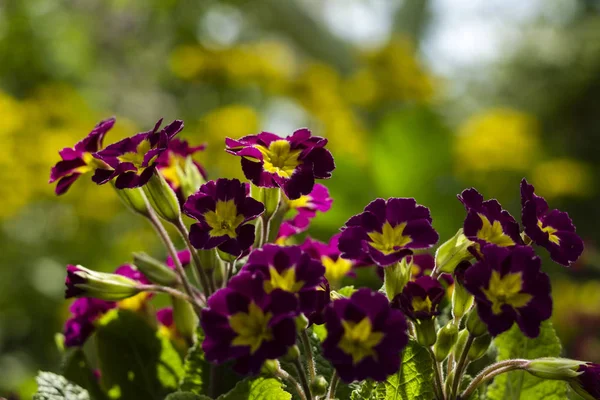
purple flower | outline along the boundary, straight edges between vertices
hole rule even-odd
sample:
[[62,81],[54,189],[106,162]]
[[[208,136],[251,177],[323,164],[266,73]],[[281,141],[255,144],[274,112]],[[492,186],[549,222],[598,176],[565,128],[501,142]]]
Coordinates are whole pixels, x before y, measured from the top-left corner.
[[158,158],[167,150],[169,141],[183,129],[183,121],[175,120],[160,131],[161,119],[156,124],[153,130],[137,134],[110,145],[94,154],[95,157],[104,162],[112,169],[108,170],[97,170],[92,179],[98,184],[104,184],[115,178],[115,186],[120,189],[140,187],[147,183],[156,169]]
[[593,399],[600,400],[600,365],[592,363],[583,363],[579,366],[578,370],[581,374],[577,377],[569,380],[569,382],[574,391],[584,398],[587,399]]
[[551,258],[556,262],[565,266],[569,266],[579,258],[583,251],[584,247],[583,241],[576,233],[576,229],[567,213],[556,209],[550,210],[545,199],[535,194],[533,185],[529,184],[525,178],[521,182],[522,221],[525,233],[534,243],[547,249],[550,253]]
[[[407,263],[411,266],[412,270],[412,274],[411,279],[415,280],[423,276],[428,276],[433,271],[435,264],[435,258],[430,254],[425,253],[409,256],[407,259]],[[452,285],[454,282],[452,275],[447,273],[443,273],[439,275],[448,285]]]
[[391,308],[385,295],[370,290],[366,288],[358,289],[350,298],[334,300],[327,308],[325,312],[325,323],[328,334],[326,339],[323,343],[323,354],[333,365],[343,381],[350,382],[357,380],[372,379],[378,381],[382,381],[399,369],[401,352],[408,342],[407,327],[406,319],[401,311]]
[[116,303],[92,298],[79,298],[74,301],[69,309],[72,315],[66,322],[64,328],[63,333],[65,337],[65,347],[71,347],[82,346],[90,335],[94,332],[95,328],[94,321],[112,308],[116,307]]
[[[173,190],[176,192],[180,200],[185,200],[182,191],[182,174],[185,174],[187,159],[196,153],[205,150],[206,146],[205,144],[197,146],[190,146],[187,141],[174,138],[168,142],[168,146],[166,151],[162,152],[157,159],[157,168]],[[198,174],[205,180],[207,179],[206,172],[202,165],[192,159],[192,163]]]
[[475,188],[465,190],[457,197],[463,204],[467,211],[467,216],[464,222],[464,235],[469,239],[482,245],[486,243],[492,243],[502,247],[512,246],[518,244],[523,244],[520,234],[519,225],[511,215],[501,207],[497,200],[493,199],[484,201],[483,197]]
[[290,210],[294,210],[297,212],[292,219],[286,220],[282,223],[278,234],[278,238],[286,238],[303,232],[307,230],[311,220],[316,216],[317,211],[324,212],[328,211],[331,207],[333,200],[330,196],[327,188],[323,185],[319,184],[315,184],[313,189],[310,194],[302,196],[295,200],[288,200],[288,206]]
[[424,319],[431,319],[440,314],[439,307],[441,301],[445,295],[445,291],[439,281],[429,276],[422,276],[414,281],[408,282],[401,292],[392,301],[392,307],[400,310],[409,318],[413,320]]
[[211,249],[217,247],[222,251],[238,257],[252,246],[255,238],[255,227],[247,222],[255,219],[264,212],[264,205],[248,195],[247,185],[236,179],[219,179],[215,181],[211,181],[201,186],[198,192],[188,198],[184,206],[184,213],[199,221],[190,228],[190,241],[197,249]]
[[367,205],[363,212],[349,219],[343,228],[338,244],[344,258],[360,260],[366,264],[376,263],[380,266],[390,265],[400,260],[407,255],[412,254],[412,249],[422,249],[431,247],[438,241],[439,236],[432,226],[429,209],[416,203],[415,199],[409,198],[391,198],[387,200],[377,199]]
[[321,262],[313,259],[298,246],[284,247],[268,244],[263,247],[252,252],[242,270],[252,273],[258,273],[264,277],[264,289],[267,294],[277,289],[292,293],[299,298],[300,311],[308,316],[316,310],[319,296],[323,290],[320,286],[324,276],[325,270]]
[[302,250],[309,254],[310,257],[321,262],[325,269],[325,278],[334,286],[338,284],[346,276],[353,274],[353,269],[362,265],[354,261],[346,259],[341,257],[341,253],[338,248],[340,233],[333,236],[328,244],[307,237],[305,241],[301,246]]
[[65,193],[74,182],[83,174],[94,171],[98,168],[110,168],[101,161],[96,159],[92,154],[98,151],[102,147],[103,139],[107,132],[111,129],[115,122],[115,118],[109,118],[98,123],[89,134],[72,148],[65,148],[60,151],[61,160],[52,168],[49,183],[58,181],[55,192],[58,195]]
[[296,332],[295,319],[298,307],[296,297],[291,293],[277,289],[268,294],[264,291],[264,279],[260,274],[240,273],[231,279],[226,288],[219,290],[208,299],[208,307],[202,310],[201,325],[206,336],[201,346],[208,361],[219,364],[229,360],[235,360],[234,369],[241,374],[257,374],[266,359],[276,359],[286,354],[296,341]]
[[[182,250],[177,252],[177,257],[178,259],[182,265],[184,267],[188,266],[191,262],[191,254],[189,250],[187,249]],[[172,257],[168,256],[166,260],[166,264],[169,268],[174,269],[175,269],[175,265]]]
[[262,187],[280,187],[289,199],[297,199],[312,192],[316,179],[329,179],[335,167],[332,155],[325,147],[328,140],[320,137],[312,136],[308,129],[299,129],[290,136],[283,138],[272,133],[264,132],[257,135],[246,136],[236,140],[230,138],[226,139],[227,152],[242,157],[242,168],[247,179],[257,186]]
[[487,245],[482,248],[483,259],[466,269],[464,276],[464,285],[467,290],[474,295],[479,316],[488,327],[490,334],[494,336],[510,329],[515,321],[522,331],[529,337],[536,338],[539,334],[541,322],[550,318],[552,311],[552,299],[550,294],[551,290],[549,277],[541,271],[541,260],[535,254],[532,248],[527,246],[518,246],[507,248],[494,245]]

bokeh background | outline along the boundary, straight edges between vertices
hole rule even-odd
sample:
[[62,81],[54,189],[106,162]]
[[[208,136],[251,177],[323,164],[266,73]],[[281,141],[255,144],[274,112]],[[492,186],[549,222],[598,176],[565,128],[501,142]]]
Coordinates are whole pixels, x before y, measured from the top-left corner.
[[106,142],[152,127],[159,117],[185,119],[184,137],[195,143],[207,142],[208,150],[199,157],[211,177],[241,177],[239,159],[223,153],[223,139],[268,130],[284,135],[303,125],[328,138],[338,166],[328,186],[335,200],[332,210],[314,220],[311,235],[325,240],[376,196],[411,196],[432,209],[435,226],[445,241],[461,226],[465,213],[455,196],[465,187],[475,186],[487,197],[497,197],[515,216],[519,215],[519,180],[525,176],[554,207],[569,211],[587,245],[583,258],[569,270],[546,259],[544,269],[552,275],[555,304],[553,319],[568,356],[600,362],[600,260],[598,249],[600,149],[600,4],[593,0],[488,0],[482,3],[466,0],[229,0],[0,0],[0,392],[30,393],[36,369],[56,370],[60,359],[54,340],[66,317],[68,303],[63,300],[64,264],[80,263],[94,269],[109,270],[131,260],[131,251],[144,250],[159,257],[164,255],[147,224],[125,211],[109,185],[100,187],[83,178],[64,196],[56,198],[47,182],[51,165],[58,160],[58,150],[79,140],[101,119],[116,114],[117,123]]

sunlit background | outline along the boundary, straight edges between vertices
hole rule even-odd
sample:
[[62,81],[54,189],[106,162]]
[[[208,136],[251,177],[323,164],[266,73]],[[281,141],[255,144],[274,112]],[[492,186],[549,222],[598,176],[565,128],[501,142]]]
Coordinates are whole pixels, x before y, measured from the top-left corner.
[[459,0],[232,0],[228,1],[168,0],[0,0],[0,393],[30,393],[36,369],[56,370],[60,359],[53,335],[61,330],[69,304],[63,300],[65,263],[79,263],[94,269],[110,270],[131,260],[131,251],[143,250],[162,258],[164,254],[146,223],[125,211],[110,186],[98,186],[81,178],[67,194],[57,199],[47,182],[51,165],[58,160],[58,150],[79,140],[101,119],[115,114],[117,123],[106,142],[151,128],[159,117],[185,120],[184,137],[197,144],[206,142],[209,149],[198,158],[212,177],[242,177],[238,159],[223,152],[225,136],[237,137],[265,130],[284,135],[303,125],[327,139],[338,164],[333,179],[327,182],[335,202],[331,211],[314,219],[311,235],[325,240],[376,196],[412,197],[431,208],[435,226],[445,241],[461,226],[465,213],[455,194],[474,185],[487,197],[497,197],[515,216],[519,216],[519,180],[526,176],[551,205],[569,212],[587,244],[583,258],[569,270],[545,259],[544,269],[552,275],[555,304],[553,319],[568,356],[600,362],[600,259],[596,245],[600,215],[598,189],[600,134],[600,8],[594,0]]

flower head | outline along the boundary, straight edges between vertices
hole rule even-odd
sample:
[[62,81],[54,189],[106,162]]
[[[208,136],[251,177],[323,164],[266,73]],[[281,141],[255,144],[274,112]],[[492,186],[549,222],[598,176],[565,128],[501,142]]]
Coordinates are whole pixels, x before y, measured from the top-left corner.
[[582,239],[576,233],[576,229],[567,213],[555,209],[550,210],[545,199],[535,194],[533,186],[524,179],[521,182],[522,221],[526,235],[535,243],[546,248],[550,253],[551,258],[558,263],[567,266],[576,261],[583,252],[584,246]]
[[360,260],[367,264],[372,264],[371,260],[380,266],[390,265],[400,260],[407,255],[412,254],[412,249],[420,249],[429,248],[437,242],[439,237],[431,224],[432,220],[428,208],[417,204],[413,198],[391,198],[387,200],[377,199],[367,205],[363,212],[349,219],[343,228],[338,244],[344,258]]
[[243,374],[257,374],[265,360],[281,357],[295,344],[296,338],[295,319],[298,307],[296,298],[292,293],[277,289],[268,294],[264,291],[264,279],[260,274],[240,273],[231,279],[226,288],[219,290],[208,299],[208,307],[202,310],[201,324],[206,336],[202,344],[207,360],[219,364],[229,360],[235,360],[234,369]]
[[[157,159],[157,167],[161,174],[176,193],[181,201],[185,200],[185,195],[183,189],[187,184],[187,180],[193,180],[194,177],[188,175],[192,174],[198,176],[201,180],[206,181],[206,172],[202,165],[190,158],[196,153],[205,150],[206,145],[190,146],[187,141],[174,138],[168,142],[168,147]],[[188,170],[189,166],[193,170]]]
[[169,141],[183,129],[183,122],[179,120],[174,121],[159,131],[162,119],[156,123],[153,130],[137,134],[110,145],[94,154],[94,156],[108,165],[110,169],[97,170],[92,179],[98,184],[103,184],[115,178],[115,186],[120,189],[140,187],[146,184],[156,169],[158,157],[167,150]]
[[303,232],[307,230],[311,220],[316,216],[317,211],[324,212],[328,211],[331,207],[333,200],[330,196],[327,188],[323,185],[319,184],[315,184],[313,189],[308,195],[304,195],[297,199],[293,200],[287,200],[287,205],[290,210],[294,210],[296,213],[292,219],[284,220],[278,233],[278,238],[286,238]]
[[532,248],[527,246],[517,246],[510,248],[505,248],[494,245],[487,245],[482,248],[483,259],[466,269],[464,276],[464,286],[474,296],[479,316],[488,327],[490,334],[497,335],[509,329],[515,321],[522,331],[529,337],[534,338],[539,335],[541,322],[550,318],[552,311],[552,303],[550,283],[549,277],[541,271],[541,260],[535,254]]
[[268,132],[243,137],[238,140],[227,138],[226,143],[228,153],[242,157],[242,168],[247,179],[257,186],[262,187],[280,187],[289,199],[297,199],[311,192],[315,183],[315,179],[329,179],[335,167],[332,155],[325,147],[327,140],[320,137],[312,136],[308,129],[299,129],[291,135],[284,138]]
[[[415,280],[423,276],[429,276],[433,270],[435,265],[435,258],[430,254],[424,253],[422,254],[417,254],[407,257],[407,261],[411,268],[411,280]],[[441,273],[440,278],[444,280],[447,285],[452,285],[454,282],[452,275],[448,273]]]
[[260,274],[264,277],[264,290],[268,293],[278,289],[294,294],[299,299],[300,311],[308,316],[315,311],[319,297],[324,290],[320,287],[325,271],[321,262],[313,259],[298,246],[284,247],[268,244],[261,248],[253,251],[250,255],[247,262],[241,270]]
[[413,320],[422,319],[431,319],[440,314],[439,305],[445,294],[445,291],[439,281],[429,276],[422,276],[414,281],[408,282],[401,292],[392,301],[392,307],[399,309],[408,317]]
[[398,371],[400,364],[400,353],[408,342],[407,327],[406,319],[401,311],[391,308],[386,297],[382,294],[363,288],[358,290],[349,298],[335,300],[328,306],[325,312],[325,323],[328,334],[326,339],[323,343],[323,355],[332,362],[342,380],[348,382],[370,378],[379,381],[385,380],[387,376]]
[[302,250],[309,254],[311,258],[320,261],[325,268],[325,277],[329,283],[335,286],[339,284],[342,278],[352,274],[353,269],[361,265],[355,261],[346,259],[341,257],[341,253],[338,248],[340,234],[336,234],[331,239],[329,243],[324,243],[314,239],[307,237],[301,246]]
[[579,376],[568,381],[575,392],[576,392],[585,399],[596,400],[600,400],[600,365],[592,363],[583,363],[578,367]]
[[116,306],[116,303],[98,299],[90,298],[78,298],[72,304],[69,309],[72,315],[66,322],[64,328],[63,332],[65,339],[64,343],[66,347],[71,347],[82,346],[90,335],[94,332],[95,328],[94,321],[108,311]]
[[463,204],[467,211],[467,216],[464,222],[464,234],[467,238],[480,244],[491,243],[501,247],[513,246],[519,244],[523,244],[520,234],[519,225],[511,215],[494,199],[484,201],[483,197],[476,189],[472,188],[464,190],[458,197]]
[[264,212],[264,205],[248,195],[247,185],[236,179],[219,179],[215,181],[211,181],[201,186],[198,192],[188,198],[184,206],[184,213],[199,221],[190,228],[190,241],[197,249],[211,249],[217,247],[222,251],[238,257],[252,246],[255,238],[255,227],[247,222],[255,219]]
[[61,160],[52,168],[49,183],[58,182],[55,191],[58,196],[65,193],[76,180],[83,174],[95,171],[98,168],[110,168],[92,155],[102,148],[103,139],[107,132],[111,129],[115,122],[115,118],[109,118],[98,123],[89,134],[72,148],[65,148],[60,151]]

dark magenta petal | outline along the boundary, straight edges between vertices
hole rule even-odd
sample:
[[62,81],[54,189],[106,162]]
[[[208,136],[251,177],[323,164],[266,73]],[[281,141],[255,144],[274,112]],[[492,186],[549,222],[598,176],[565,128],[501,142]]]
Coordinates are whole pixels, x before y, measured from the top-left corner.
[[392,307],[399,309],[408,317],[414,320],[419,319],[431,319],[440,314],[439,306],[445,294],[445,290],[437,280],[429,276],[422,276],[414,281],[408,282],[401,293],[392,300]]
[[585,363],[580,366],[578,370],[581,374],[576,378],[578,383],[581,388],[595,399],[600,399],[600,365],[592,363]]

